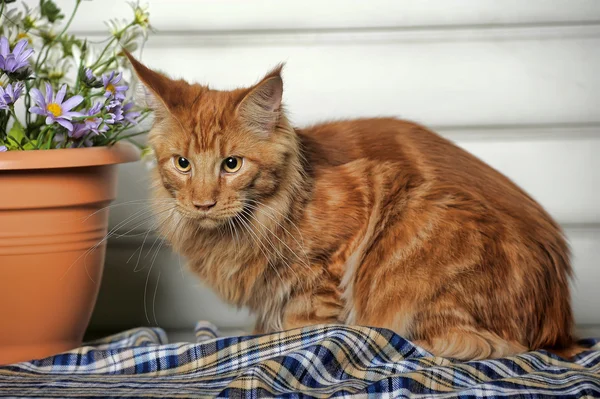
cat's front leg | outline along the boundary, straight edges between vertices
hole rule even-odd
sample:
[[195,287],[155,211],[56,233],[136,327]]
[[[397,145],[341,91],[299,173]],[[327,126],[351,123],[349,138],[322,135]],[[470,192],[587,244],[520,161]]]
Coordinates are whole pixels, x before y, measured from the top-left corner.
[[320,293],[310,292],[292,298],[286,305],[282,317],[282,324],[283,330],[289,330],[312,325],[329,324],[340,324],[339,317],[343,309],[337,293],[329,292]]

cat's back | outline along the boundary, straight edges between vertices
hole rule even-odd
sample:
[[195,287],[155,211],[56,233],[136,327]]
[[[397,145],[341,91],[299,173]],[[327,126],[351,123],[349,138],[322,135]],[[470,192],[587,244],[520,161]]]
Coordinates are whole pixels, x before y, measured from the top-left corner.
[[[531,348],[547,347],[566,348],[571,344],[572,315],[569,304],[568,277],[571,272],[568,247],[559,226],[537,202],[509,179],[473,155],[424,127],[414,123],[391,118],[342,121],[317,125],[298,131],[307,164],[316,181],[311,214],[319,215],[306,224],[319,226],[319,218],[337,217],[334,226],[347,228],[348,232],[367,231],[360,239],[370,250],[363,253],[360,280],[369,294],[360,295],[362,285],[355,289],[358,300],[364,298],[364,309],[368,309],[377,291],[369,282],[385,280],[376,273],[400,267],[407,282],[425,277],[421,284],[414,282],[401,289],[397,280],[384,302],[396,291],[401,297],[430,298],[423,293],[444,292],[453,310],[462,309],[481,325],[508,340],[513,340]],[[424,299],[419,303],[432,305],[431,314],[421,320],[416,315],[412,327],[413,337],[426,337],[446,322],[426,324],[440,317],[440,310]],[[402,333],[409,333],[394,321],[382,323],[388,308],[382,305],[381,317],[368,322],[390,327]],[[528,336],[518,335],[519,326],[528,326]],[[328,208],[322,198],[330,198],[335,206]],[[322,237],[321,232],[332,229],[315,228],[315,236]],[[506,294],[507,286],[509,291],[520,293],[514,296]],[[499,320],[497,314],[505,314],[505,320]],[[377,231],[367,228],[378,225]],[[356,247],[347,252],[354,255]],[[474,293],[472,298],[464,292]],[[357,209],[365,214],[362,218]]]
[[427,185],[427,194],[431,200],[443,201],[445,197],[460,196],[470,199],[490,208],[503,211],[519,218],[523,217],[528,220],[533,216],[551,221],[545,211],[526,193],[509,179],[473,155],[423,126],[413,122],[394,118],[370,118],[324,123],[297,130],[309,164],[317,172],[349,163],[361,162],[367,165],[390,163],[397,166],[392,173],[399,175],[410,175],[412,180],[423,186]]
[[[427,175],[428,170],[436,170],[453,167],[455,172],[466,172],[475,164],[483,164],[474,157],[439,135],[414,122],[392,118],[367,118],[361,119],[337,121],[324,123],[297,130],[299,136],[310,164],[316,168],[325,168],[362,160],[372,162],[393,162],[407,164],[419,170],[423,175]],[[441,175],[437,179],[446,177]]]

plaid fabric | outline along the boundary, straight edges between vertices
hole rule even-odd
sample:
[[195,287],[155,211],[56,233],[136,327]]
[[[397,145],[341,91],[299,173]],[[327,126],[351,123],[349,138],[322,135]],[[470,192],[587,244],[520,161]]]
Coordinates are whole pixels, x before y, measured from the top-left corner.
[[436,397],[551,398],[600,397],[600,342],[592,340],[583,343],[591,349],[579,356],[575,362],[567,362],[542,350],[503,359],[462,363],[434,357],[389,330],[341,326],[320,326],[267,335],[219,338],[214,327],[206,323],[199,323],[196,330],[199,343],[166,344],[166,334],[158,328],[139,328],[92,343],[88,346],[46,359],[0,367],[0,397],[179,397],[353,397]]

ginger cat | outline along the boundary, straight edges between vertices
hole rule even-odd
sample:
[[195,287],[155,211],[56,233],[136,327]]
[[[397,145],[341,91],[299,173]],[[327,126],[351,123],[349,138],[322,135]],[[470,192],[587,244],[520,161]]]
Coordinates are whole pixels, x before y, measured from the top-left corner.
[[128,55],[141,81],[153,97],[156,118],[148,139],[157,157],[155,207],[162,235],[187,259],[189,267],[231,305],[250,308],[257,316],[256,334],[322,323],[341,323],[389,328],[437,355],[463,359],[495,358],[540,348],[568,352],[573,345],[569,282],[571,271],[568,246],[558,225],[534,200],[503,175],[445,139],[416,124],[391,118],[342,121],[301,128],[292,127],[282,105],[283,83],[279,66],[252,87],[223,92],[169,77],[149,69]]

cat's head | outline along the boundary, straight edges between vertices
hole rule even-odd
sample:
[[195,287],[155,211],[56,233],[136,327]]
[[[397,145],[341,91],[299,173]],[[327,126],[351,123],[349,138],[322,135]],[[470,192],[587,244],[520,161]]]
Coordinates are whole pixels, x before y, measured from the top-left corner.
[[265,77],[252,87],[230,91],[218,91],[199,84],[191,84],[182,80],[173,80],[161,73],[152,70],[130,57],[135,71],[150,95],[155,118],[148,140],[156,155],[158,198],[173,200],[177,213],[187,221],[192,221],[202,228],[211,229],[226,224],[249,207],[255,207],[267,198],[276,194],[280,187],[286,183],[297,147],[297,138],[284,115],[282,108],[283,85],[280,66],[268,73]]

